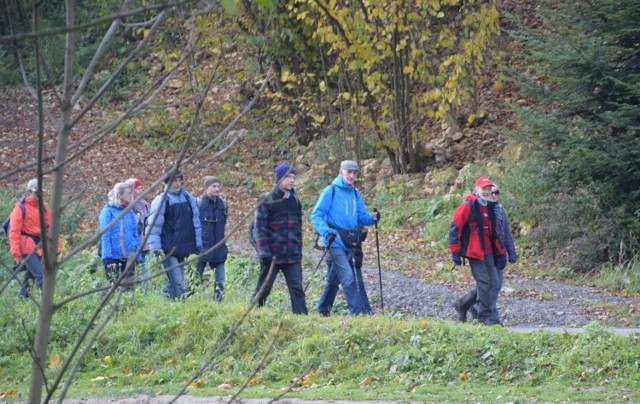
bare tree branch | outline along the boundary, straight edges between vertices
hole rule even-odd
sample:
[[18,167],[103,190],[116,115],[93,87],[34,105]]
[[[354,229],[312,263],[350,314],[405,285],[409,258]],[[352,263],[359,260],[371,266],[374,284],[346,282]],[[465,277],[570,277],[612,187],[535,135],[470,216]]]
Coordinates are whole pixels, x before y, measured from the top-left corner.
[[[153,100],[166,85],[181,65],[186,59],[188,53],[193,51],[193,46],[188,46],[180,59],[173,68],[164,75],[155,81],[134,103],[121,117],[92,133],[68,145],[67,150],[71,151],[83,145],[86,145],[79,151],[67,158],[63,163],[67,163],[76,159],[102,139],[122,122],[131,116],[153,101]],[[26,170],[38,164],[38,159],[29,163],[24,164],[12,170],[0,174],[0,180],[10,177],[18,173]],[[45,162],[52,160],[56,154],[49,154],[42,157],[42,161]],[[43,171],[46,174],[52,172],[54,168]],[[146,100],[142,101],[145,96]],[[159,87],[157,83],[161,83]],[[151,93],[153,94],[147,97]],[[88,142],[92,143],[86,144]]]
[[[243,324],[245,320],[258,302],[260,297],[262,296],[266,288],[268,282],[264,282],[261,288],[251,301],[251,302],[248,308],[238,321],[231,326],[226,336],[218,345],[209,360],[205,361],[198,371],[195,372],[193,376],[189,379],[185,385],[173,398],[168,404],[175,403],[179,397],[183,395],[191,383],[201,376],[204,372],[213,362],[216,357],[235,335],[236,332],[239,326]],[[267,280],[271,277],[275,268],[275,257],[272,261],[270,268],[267,275]]]
[[121,288],[115,301],[109,313],[105,317],[100,325],[93,334],[90,340],[86,343],[84,348],[78,357],[67,378],[64,385],[58,400],[59,403],[62,404],[73,379],[81,363],[106,325],[107,325],[113,315],[118,310],[120,301],[124,290]]
[[[72,104],[75,105],[85,89],[88,82],[92,75],[95,68],[107,49],[108,45],[122,21],[121,19],[114,19],[111,24],[111,25],[103,37],[87,68],[86,69],[82,78],[71,101]],[[124,0],[124,1],[119,12],[126,12],[127,9],[132,0]]]
[[309,373],[314,364],[312,363],[306,368],[304,372],[293,381],[292,381],[286,389],[279,395],[270,400],[268,403],[269,404],[273,403],[278,401],[283,397],[289,392],[290,392],[292,388],[299,384],[302,379]]
[[0,36],[0,44],[5,43],[25,40],[39,37],[43,37],[55,35],[66,34],[76,31],[84,30],[102,24],[111,22],[115,19],[120,19],[155,10],[163,10],[195,2],[192,0],[181,0],[183,1],[169,2],[165,4],[152,5],[120,13],[113,14],[98,18],[85,23],[73,25],[66,25],[65,27],[47,30],[12,35]]
[[245,382],[235,394],[229,399],[228,404],[232,403],[245,389],[258,372],[263,368],[266,361],[271,352],[283,327],[284,321],[285,320],[281,319],[276,330],[276,332],[271,341],[268,347],[257,366],[253,369],[252,373],[248,376]]

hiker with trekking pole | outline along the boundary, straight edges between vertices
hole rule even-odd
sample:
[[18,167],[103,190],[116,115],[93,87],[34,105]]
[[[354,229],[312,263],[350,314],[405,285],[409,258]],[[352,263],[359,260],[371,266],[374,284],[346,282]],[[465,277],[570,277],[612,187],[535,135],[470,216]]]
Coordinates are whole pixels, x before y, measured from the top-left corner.
[[359,165],[355,161],[346,160],[341,163],[339,174],[330,185],[323,190],[313,210],[311,217],[314,228],[323,238],[323,242],[328,248],[328,255],[331,260],[331,268],[334,272],[344,292],[351,315],[370,314],[367,310],[360,291],[355,270],[350,264],[360,237],[357,231],[359,226],[370,226],[379,222],[380,214],[376,210],[372,213],[367,212],[363,199],[356,186],[356,180],[359,170]]

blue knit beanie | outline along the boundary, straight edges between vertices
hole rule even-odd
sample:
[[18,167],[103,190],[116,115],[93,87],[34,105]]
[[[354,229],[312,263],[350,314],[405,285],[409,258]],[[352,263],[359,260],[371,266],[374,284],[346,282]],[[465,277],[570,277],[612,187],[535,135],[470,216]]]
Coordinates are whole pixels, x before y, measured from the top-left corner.
[[274,172],[276,184],[277,182],[278,184],[287,173],[292,174],[297,174],[296,170],[291,168],[288,164],[284,163],[282,163],[276,168]]

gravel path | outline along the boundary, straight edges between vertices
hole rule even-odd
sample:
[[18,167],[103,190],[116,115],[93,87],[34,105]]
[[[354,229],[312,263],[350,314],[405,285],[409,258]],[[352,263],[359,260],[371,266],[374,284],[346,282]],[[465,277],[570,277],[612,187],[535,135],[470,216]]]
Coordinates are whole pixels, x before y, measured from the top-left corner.
[[[503,286],[498,303],[502,321],[506,326],[535,327],[558,327],[569,328],[582,327],[594,321],[617,327],[630,326],[624,322],[625,314],[640,313],[640,299],[615,296],[591,287],[575,286],[538,279],[528,278],[506,271]],[[453,319],[455,314],[452,304],[466,290],[460,285],[427,284],[423,279],[391,270],[382,271],[385,312],[391,310],[428,318]],[[376,310],[380,309],[380,289],[377,268],[362,268],[368,293]]]

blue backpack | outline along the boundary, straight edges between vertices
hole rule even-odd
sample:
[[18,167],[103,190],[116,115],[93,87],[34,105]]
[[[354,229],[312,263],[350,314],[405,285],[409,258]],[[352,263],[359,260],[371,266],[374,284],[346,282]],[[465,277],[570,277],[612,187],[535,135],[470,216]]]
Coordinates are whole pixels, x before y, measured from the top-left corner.
[[[8,217],[5,220],[2,225],[2,227],[7,237],[9,237],[10,227],[10,220],[11,212]],[[19,205],[21,209],[22,214],[22,218],[24,219],[26,211],[26,209],[24,205],[25,198],[24,197],[19,200]]]

